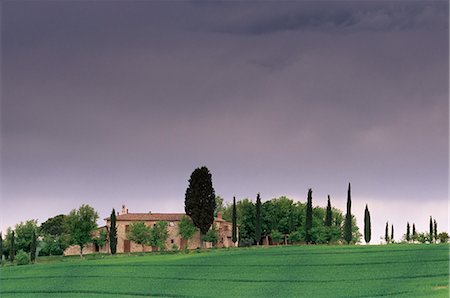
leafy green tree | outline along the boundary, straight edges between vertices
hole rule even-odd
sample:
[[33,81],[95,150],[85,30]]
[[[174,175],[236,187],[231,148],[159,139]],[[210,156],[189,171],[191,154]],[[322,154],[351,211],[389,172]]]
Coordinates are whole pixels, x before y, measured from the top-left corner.
[[447,243],[449,239],[449,236],[447,232],[441,232],[440,234],[439,232],[438,238],[441,244],[442,243]]
[[183,216],[179,223],[178,224],[178,233],[186,242],[186,248],[188,248],[188,242],[194,235],[197,230],[197,229],[193,224],[191,219],[187,216]]
[[109,237],[109,239],[110,251],[112,255],[116,254],[117,248],[117,232],[116,217],[116,213],[114,208],[113,207],[110,217]]
[[280,232],[276,230],[274,230],[273,232],[272,230],[271,236],[273,243],[279,244],[281,242],[283,238],[283,234]]
[[370,243],[371,239],[371,224],[370,213],[368,209],[368,205],[366,204],[364,220],[364,237],[365,241],[367,244]]
[[436,242],[438,239],[437,227],[437,223],[435,219],[434,222],[434,241]]
[[211,242],[214,247],[217,244],[218,240],[218,234],[215,225],[212,225],[210,229],[203,237],[203,241],[210,242]]
[[239,246],[246,246],[254,244],[255,234],[255,206],[253,202],[246,198],[236,203],[237,211],[237,220],[239,227]]
[[32,239],[30,249],[30,256],[31,262],[34,262],[36,258],[36,254],[37,244],[36,234],[34,230],[32,234]]
[[68,225],[67,215],[60,214],[54,217],[47,219],[40,227],[40,232],[43,237],[42,245],[40,247],[39,255],[62,255],[64,251],[69,245],[70,241],[70,237]]
[[48,219],[40,225],[40,230],[43,235],[50,235],[58,237],[60,237],[64,235],[67,235],[69,231],[68,232],[67,216],[63,214],[61,214],[54,217]]
[[257,245],[259,245],[261,240],[261,202],[260,195],[258,192],[257,196],[255,208],[255,241]]
[[97,226],[96,222],[98,218],[98,214],[91,206],[83,204],[78,210],[74,209],[71,211],[67,218],[68,225],[71,237],[71,243],[80,246],[80,256],[83,257],[83,249],[86,244],[93,241],[92,233],[96,230]]
[[236,204],[236,200],[234,196],[233,198],[232,215],[232,240],[234,244],[237,242],[237,215]]
[[308,190],[307,201],[306,216],[305,231],[305,240],[307,244],[311,243],[312,241],[312,236],[311,231],[313,223],[313,219],[312,198],[312,189],[310,189]]
[[8,227],[6,231],[5,237],[3,243],[3,255],[5,256],[5,260],[9,260],[9,256],[11,243],[12,231],[14,231],[10,228],[12,227]]
[[292,200],[284,196],[272,199],[263,203],[261,207],[262,229],[262,235],[270,235],[272,230],[277,230],[284,234],[289,234],[299,228],[302,221],[304,222],[305,214],[305,205],[300,203],[296,203]]
[[212,177],[207,167],[202,167],[194,170],[189,179],[189,185],[186,191],[185,198],[185,213],[190,216],[194,224],[200,231],[201,237],[207,233],[214,221],[214,212],[216,207],[215,194],[212,182]]
[[31,247],[32,243],[33,233],[37,234],[38,230],[37,224],[37,220],[31,219],[33,220],[27,220],[25,223],[21,222],[20,224],[16,224],[15,229],[15,241],[16,249],[17,251],[22,250],[26,252],[26,253],[30,253],[31,251]]
[[351,187],[350,182],[348,186],[347,203],[347,211],[345,219],[344,228],[344,239],[349,245],[352,240],[352,223],[351,204]]
[[386,222],[385,233],[385,239],[386,243],[389,243],[390,241],[389,235],[389,231],[388,222]]
[[56,236],[48,235],[44,235],[42,241],[40,242],[40,246],[39,255],[41,256],[62,255],[63,255],[65,248],[67,248],[68,244],[61,239]]
[[102,248],[106,245],[107,241],[108,234],[107,231],[103,230],[100,230],[99,235],[95,240],[95,241],[100,248]]
[[391,242],[394,242],[394,228],[392,223],[391,228],[391,237],[390,238]]
[[219,212],[223,212],[225,209],[226,208],[224,204],[224,199],[220,196],[218,194],[215,198],[215,203],[216,205],[214,213],[214,215],[216,218]]
[[168,226],[168,222],[164,221],[158,221],[151,230],[150,244],[159,248],[160,251],[164,251],[166,247],[166,242],[169,236],[167,228]]
[[148,227],[144,222],[138,221],[140,222],[134,222],[129,225],[129,230],[126,236],[130,240],[142,246],[142,252],[144,252],[145,246],[145,245],[150,243],[151,239],[152,228]]
[[429,242],[429,235],[428,235],[425,233],[417,233],[416,235],[416,239],[419,243],[423,243],[422,244],[427,242],[428,240]]
[[410,242],[411,238],[410,231],[410,226],[409,222],[407,222],[406,237],[405,237],[407,242]]

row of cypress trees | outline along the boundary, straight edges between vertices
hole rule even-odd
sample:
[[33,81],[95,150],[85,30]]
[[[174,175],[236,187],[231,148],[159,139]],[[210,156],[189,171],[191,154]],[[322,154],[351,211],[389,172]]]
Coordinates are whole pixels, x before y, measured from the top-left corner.
[[[313,216],[312,193],[312,189],[308,189],[306,211],[305,234],[305,242],[308,244],[312,243],[312,235],[311,231],[313,227]],[[351,242],[353,237],[352,230],[351,197],[351,185],[349,182],[347,197],[347,211],[344,226],[344,239],[349,245]],[[259,192],[257,195],[255,207],[255,241],[258,246],[261,242],[262,234],[261,201]],[[232,215],[232,240],[235,244],[237,240],[237,235],[236,200],[233,196]],[[330,227],[332,226],[332,209],[330,197],[328,194],[325,222],[325,226]],[[366,242],[370,242],[370,215],[366,206],[365,229],[365,236]]]

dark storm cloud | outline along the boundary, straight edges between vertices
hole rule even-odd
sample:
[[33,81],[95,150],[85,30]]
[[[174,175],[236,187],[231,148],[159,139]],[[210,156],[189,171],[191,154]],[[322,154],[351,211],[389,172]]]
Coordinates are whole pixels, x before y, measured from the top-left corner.
[[[193,2],[11,2],[4,3],[2,21],[2,200],[7,210],[16,210],[5,217],[3,227],[28,218],[49,216],[90,202],[104,215],[124,202],[135,211],[182,211],[183,197],[189,174],[196,167],[204,164],[211,168],[217,192],[229,200],[233,194],[242,197],[261,192],[266,199],[284,194],[303,200],[308,187],[313,187],[318,205],[328,192],[336,198],[336,204],[345,201],[345,188],[349,180],[354,183],[355,198],[378,203],[427,200],[438,205],[447,199],[448,105],[448,4],[443,2],[282,2],[221,2],[217,3]],[[46,205],[18,211],[16,202]]]
[[256,12],[252,4],[239,4],[241,11],[223,18],[218,18],[213,13],[213,17],[209,18],[210,23],[217,32],[251,35],[270,34],[282,31],[301,30],[332,31],[341,30],[358,30],[377,31],[426,29],[431,30],[447,28],[447,4],[443,2],[428,3],[412,2],[392,2],[388,3],[384,2],[324,1],[308,2],[302,7],[296,3],[286,2],[281,5],[271,2],[259,2],[259,8]]

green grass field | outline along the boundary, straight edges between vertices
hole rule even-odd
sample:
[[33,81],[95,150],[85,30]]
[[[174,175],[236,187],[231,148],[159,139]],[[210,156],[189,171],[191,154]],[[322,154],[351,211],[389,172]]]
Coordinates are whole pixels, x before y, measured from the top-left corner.
[[0,269],[1,297],[146,297],[217,296],[314,297],[365,297],[388,296],[417,297],[449,297],[449,245],[405,245],[401,244],[382,246],[293,246],[227,249],[185,254],[169,254],[126,255],[87,257],[82,260],[78,257],[58,258],[34,265],[18,266],[7,266]]

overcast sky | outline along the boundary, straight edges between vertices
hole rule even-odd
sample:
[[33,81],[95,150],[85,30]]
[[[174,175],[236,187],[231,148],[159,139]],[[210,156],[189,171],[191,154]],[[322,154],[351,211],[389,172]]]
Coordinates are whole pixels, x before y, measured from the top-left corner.
[[2,100],[1,105],[2,175],[1,230],[32,217],[41,221],[88,203],[99,211],[100,219],[108,216],[112,208],[126,204],[131,212],[183,212],[185,192],[191,172],[203,164],[211,170],[215,191],[229,202],[233,196],[255,199],[257,191],[266,200],[283,195],[305,202],[308,187],[313,188],[313,204],[325,206],[327,193],[331,195],[333,205],[345,211],[347,182],[352,182],[353,210],[361,229],[365,203],[372,212],[373,242],[378,243],[386,221],[394,223],[398,240],[405,231],[406,221],[415,222],[419,231],[427,231],[429,216],[436,218],[440,229],[448,230],[448,86],[449,46],[448,5],[447,1],[383,2],[290,2],[122,1],[2,1]]

